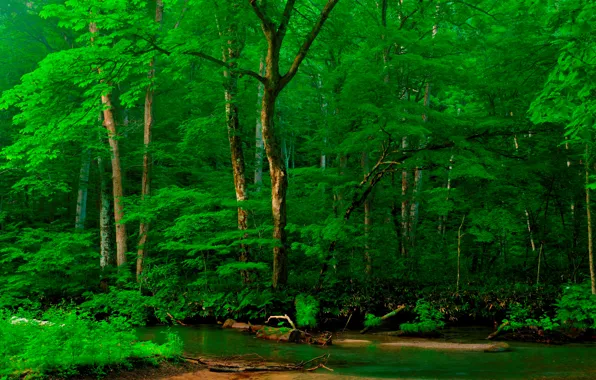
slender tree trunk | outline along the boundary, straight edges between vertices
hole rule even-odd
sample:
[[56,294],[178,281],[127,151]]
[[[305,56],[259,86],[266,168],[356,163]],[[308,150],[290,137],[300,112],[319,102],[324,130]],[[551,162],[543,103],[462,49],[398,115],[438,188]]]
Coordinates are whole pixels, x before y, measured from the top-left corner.
[[323,87],[321,78],[319,73],[314,79],[316,87],[319,93],[319,97],[321,112],[324,121],[323,125],[324,131],[323,144],[323,148],[321,152],[320,161],[320,166],[323,170],[326,169],[327,164],[326,155],[327,134],[328,126],[328,106],[327,101],[323,92]]
[[[226,109],[226,117],[231,156],[236,197],[238,203],[237,214],[237,222],[239,230],[244,231],[248,230],[248,211],[242,206],[242,202],[247,200],[246,182],[245,173],[245,164],[241,138],[240,134],[241,132],[239,123],[238,110],[235,100],[237,89],[237,78],[227,70],[226,75],[227,84],[225,89]],[[242,243],[239,260],[243,262],[247,262],[249,258],[249,254],[248,247]],[[248,282],[248,274],[243,271],[243,278],[244,282]],[[244,239],[248,236],[244,234],[242,238]]]
[[[141,199],[144,200],[151,193],[151,182],[152,160],[150,149],[153,123],[154,123],[153,115],[154,81],[155,73],[155,57],[152,57],[149,67],[148,77],[150,81],[145,93],[144,116],[144,148]],[[139,281],[144,269],[144,261],[147,254],[147,237],[149,229],[149,223],[143,220],[140,224],[139,231],[139,239],[137,255],[136,271],[137,281]],[[156,0],[155,22],[161,24],[163,17],[163,0]]]
[[[409,239],[409,228],[410,223],[408,209],[409,211],[409,203],[407,198],[408,190],[408,171],[405,169],[403,169],[401,179],[402,198],[401,207],[401,253],[404,258],[408,255]],[[407,149],[407,139],[405,136],[402,140],[402,149]]]
[[[367,197],[364,203],[364,223],[365,245],[365,252],[364,257],[366,266],[365,268],[365,272],[369,277],[372,272],[372,259],[370,249],[370,231],[372,227],[372,197]],[[368,152],[364,152],[362,156],[362,165],[365,178],[368,174],[370,169]]]
[[[119,146],[117,136],[118,136],[111,103],[110,94],[101,94],[101,100],[103,107],[103,124],[108,132],[108,137],[112,158],[112,176],[114,204],[114,218],[116,226],[116,261],[118,267],[126,262],[127,243],[126,238],[126,226],[121,221],[124,215],[123,199],[122,172],[121,168]],[[91,22],[88,30],[92,33],[91,42],[94,43],[94,36],[98,30],[96,24]],[[101,68],[97,68],[98,72],[101,72]]]
[[[257,186],[257,191],[260,191],[261,186],[262,186],[264,146],[262,131],[262,126],[260,113],[256,117],[255,140],[255,165],[254,182]],[[264,86],[262,82],[259,82],[258,89],[258,98],[259,106],[262,102]],[[260,63],[259,74],[264,76],[265,64],[265,58],[261,57]]]
[[[239,57],[242,44],[238,39],[238,31],[235,21],[231,21],[229,25],[220,25],[219,19],[216,14],[216,21],[220,37],[224,37],[227,41],[222,47],[222,61],[231,65],[223,70],[224,80],[224,89],[226,122],[230,149],[236,198],[238,203],[237,212],[237,223],[239,231],[246,231],[248,228],[248,211],[242,206],[242,202],[247,201],[247,196],[245,170],[245,164],[238,107],[237,103],[238,83],[238,76],[233,70],[236,65],[236,59]],[[249,258],[249,249],[245,244],[241,244],[239,258],[240,262],[247,262]],[[247,271],[242,271],[243,283],[249,282],[249,275]],[[248,236],[245,232],[241,238],[245,240]],[[237,4],[230,5],[234,8]],[[224,33],[222,27],[226,28]]]
[[82,156],[82,160],[79,178],[79,186],[77,198],[76,218],[75,223],[75,229],[80,230],[84,230],[87,213],[88,183],[89,185],[89,175],[91,159],[91,154],[90,150],[86,150]]
[[589,177],[590,153],[589,144],[586,144],[585,172],[586,191],[586,205],[587,219],[588,241],[589,262],[590,270],[591,288],[592,294],[596,294],[596,275],[594,266],[593,251],[593,237],[592,230],[591,209],[590,190],[588,187],[589,181]]
[[541,257],[542,259],[543,244],[541,244],[540,247],[538,255],[537,275],[536,283],[537,287],[539,285],[540,277]]
[[120,159],[119,143],[117,137],[117,132],[112,110],[111,100],[109,95],[102,95],[101,99],[105,109],[103,112],[104,118],[104,125],[108,132],[108,137],[112,155],[112,186],[114,202],[114,219],[116,227],[116,261],[118,267],[126,263],[127,241],[126,228],[125,224],[121,222],[124,215],[122,173]]
[[261,7],[257,0],[248,0],[260,22],[268,46],[267,51],[265,76],[261,79],[264,84],[264,89],[261,113],[262,131],[265,149],[269,163],[272,197],[273,237],[276,242],[273,254],[273,264],[272,287],[277,288],[286,284],[288,276],[286,249],[286,202],[288,179],[279,137],[274,128],[275,106],[278,95],[295,76],[300,66],[331,12],[339,0],[328,0],[318,19],[305,39],[286,74],[281,76],[279,64],[282,45],[294,8],[295,0],[287,0],[279,25],[273,22]]
[[112,245],[110,229],[110,207],[109,178],[105,170],[104,159],[99,155],[97,159],[100,185],[100,231],[100,266],[102,269],[111,264],[112,260],[111,260],[113,245]]
[[466,215],[464,215],[462,219],[462,221],[458,230],[458,234],[457,253],[457,275],[456,288],[456,292],[459,292],[460,281],[461,265],[461,240],[464,235],[462,234],[462,230],[465,220]]
[[286,251],[286,204],[287,182],[287,172],[282,155],[282,151],[279,140],[274,131],[274,124],[275,106],[277,95],[277,90],[265,87],[264,91],[261,116],[262,130],[264,141],[265,149],[269,163],[269,168],[271,180],[272,206],[273,222],[274,226],[273,237],[276,241],[276,245],[273,252],[273,275],[272,282],[274,288],[286,284],[288,275]]

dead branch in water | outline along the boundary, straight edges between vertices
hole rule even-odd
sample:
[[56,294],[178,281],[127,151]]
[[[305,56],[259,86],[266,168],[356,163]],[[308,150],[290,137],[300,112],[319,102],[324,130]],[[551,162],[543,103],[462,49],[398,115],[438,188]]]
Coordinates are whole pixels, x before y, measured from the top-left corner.
[[176,319],[168,312],[166,314],[174,321],[178,323],[178,324],[182,326],[186,326],[186,324],[182,322],[181,321]]

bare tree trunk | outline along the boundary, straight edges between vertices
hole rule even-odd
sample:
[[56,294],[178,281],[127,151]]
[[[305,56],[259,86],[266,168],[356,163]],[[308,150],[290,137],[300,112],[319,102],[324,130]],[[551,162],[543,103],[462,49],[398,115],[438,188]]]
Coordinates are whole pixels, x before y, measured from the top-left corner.
[[[150,83],[146,89],[144,109],[144,142],[143,169],[142,179],[141,200],[144,200],[151,193],[151,179],[152,159],[150,150],[153,122],[154,124],[153,113],[154,81],[155,73],[155,57],[152,57],[149,66],[148,76]],[[149,227],[149,223],[143,220],[140,224],[139,231],[139,239],[137,255],[136,271],[137,281],[139,281],[144,269],[144,260],[147,254],[147,238]],[[155,22],[161,24],[163,17],[163,0],[156,0]]]
[[84,230],[87,213],[88,183],[89,185],[89,175],[91,159],[91,154],[90,150],[85,150],[82,156],[82,160],[79,178],[79,187],[77,197],[76,217],[75,224],[75,229],[80,230]]

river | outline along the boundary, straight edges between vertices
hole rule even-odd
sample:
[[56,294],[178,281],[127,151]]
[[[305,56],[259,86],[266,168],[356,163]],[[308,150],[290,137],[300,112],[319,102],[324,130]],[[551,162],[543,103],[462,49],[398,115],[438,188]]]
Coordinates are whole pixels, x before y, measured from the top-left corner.
[[[190,356],[212,357],[257,354],[271,361],[290,363],[308,360],[326,353],[330,354],[328,366],[334,369],[333,374],[339,378],[348,376],[401,379],[596,379],[596,344],[572,344],[561,346],[510,342],[511,352],[499,353],[430,350],[418,348],[381,346],[381,343],[408,339],[370,334],[345,333],[342,338],[362,339],[371,340],[370,344],[350,346],[335,345],[324,347],[258,340],[254,336],[235,330],[224,330],[214,325],[200,325],[191,327],[149,327],[138,329],[139,338],[160,343],[164,342],[168,331],[177,333],[184,342],[184,350]],[[467,343],[487,343],[482,338],[487,336],[490,331],[483,328],[458,328],[447,330],[443,341]]]

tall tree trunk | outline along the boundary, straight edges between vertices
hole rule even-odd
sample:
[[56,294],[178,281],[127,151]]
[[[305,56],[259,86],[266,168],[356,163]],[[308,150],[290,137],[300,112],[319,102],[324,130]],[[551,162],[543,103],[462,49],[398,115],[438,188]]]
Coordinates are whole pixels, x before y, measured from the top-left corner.
[[[254,182],[257,186],[257,191],[259,191],[262,185],[263,167],[264,145],[263,137],[262,132],[262,126],[260,113],[256,117],[255,138],[255,165]],[[263,94],[264,86],[262,82],[259,82],[257,91],[259,106],[261,105]],[[265,58],[261,57],[260,63],[259,74],[264,76],[265,64]]]
[[[144,114],[144,144],[143,167],[141,197],[142,201],[151,193],[151,179],[152,159],[150,150],[153,122],[154,124],[153,113],[154,83],[153,82],[155,75],[155,57],[152,57],[149,66],[148,76],[150,83],[147,87],[145,95]],[[139,229],[139,239],[137,255],[136,272],[137,281],[139,281],[144,269],[144,260],[147,254],[147,237],[149,229],[149,223],[142,219]],[[156,0],[155,22],[161,25],[163,17],[163,0]]]
[[89,175],[91,159],[91,154],[90,150],[85,150],[82,156],[82,160],[79,178],[79,187],[77,197],[76,217],[75,224],[75,229],[80,230],[84,230],[87,212],[88,185],[89,183]]
[[117,137],[117,132],[112,110],[112,106],[110,96],[106,94],[101,96],[102,103],[106,109],[103,111],[104,119],[104,125],[108,132],[108,136],[112,157],[111,161],[112,165],[112,186],[114,202],[114,219],[116,227],[116,261],[118,267],[126,263],[127,241],[126,228],[125,224],[121,222],[124,215],[122,173],[120,159],[119,143]]
[[279,25],[277,25],[265,14],[264,10],[256,0],[249,0],[249,3],[260,20],[263,33],[268,45],[267,51],[265,76],[260,78],[264,85],[261,115],[262,131],[265,149],[269,163],[272,197],[273,237],[276,242],[273,252],[273,263],[272,286],[276,288],[287,283],[288,274],[286,250],[286,200],[288,181],[279,137],[274,128],[275,110],[275,104],[279,94],[294,77],[331,12],[339,0],[328,0],[318,19],[305,39],[286,74],[281,76],[279,64],[282,45],[294,8],[295,0],[287,0]]
[[320,106],[322,117],[324,121],[323,125],[324,131],[323,143],[323,147],[321,151],[320,162],[320,166],[322,170],[326,169],[327,163],[326,148],[327,142],[328,120],[328,106],[327,101],[323,92],[323,86],[320,74],[318,74],[314,77],[315,85],[319,94],[319,98]]
[[286,251],[286,204],[287,182],[287,173],[282,154],[281,146],[277,136],[274,130],[274,124],[275,106],[277,95],[277,90],[265,87],[263,96],[261,118],[262,127],[265,149],[269,163],[269,168],[271,180],[272,210],[274,228],[273,233],[273,238],[277,241],[273,251],[273,274],[272,283],[274,288],[287,283],[288,273]]
[[[368,196],[364,202],[364,223],[365,245],[365,252],[364,257],[366,266],[365,269],[365,273],[370,276],[372,272],[372,259],[370,249],[370,231],[372,227],[372,197]],[[368,153],[364,152],[362,156],[362,165],[365,179],[370,170],[369,159]]]
[[466,215],[464,214],[462,221],[458,230],[458,234],[457,253],[457,273],[456,288],[456,292],[459,292],[460,281],[461,265],[461,240],[464,235],[462,234],[462,230],[465,220]]
[[[119,147],[117,136],[117,132],[109,93],[101,94],[101,100],[103,107],[103,124],[108,132],[108,137],[112,158],[112,176],[114,204],[114,218],[116,226],[116,246],[117,250],[116,259],[117,266],[123,265],[126,261],[127,244],[126,237],[126,228],[125,224],[121,223],[124,214],[122,176]],[[94,36],[98,29],[95,23],[91,22],[88,29],[92,34],[91,41],[92,45],[94,41]],[[101,72],[101,68],[97,68],[98,72]]]
[[[248,230],[248,211],[242,206],[242,202],[247,201],[244,154],[243,152],[240,127],[239,123],[238,110],[235,100],[237,89],[237,77],[233,74],[226,70],[226,79],[227,83],[225,88],[226,110],[226,117],[231,156],[236,197],[238,203],[237,214],[237,222],[239,230],[244,231]],[[240,262],[247,262],[249,258],[249,254],[248,247],[242,243],[239,258]],[[248,282],[248,272],[243,272],[243,282]],[[248,235],[244,234],[242,238],[245,239]]]
[[[409,204],[407,197],[408,191],[408,169],[403,169],[401,174],[401,187],[402,191],[401,193],[402,197],[401,206],[401,253],[404,258],[408,255],[409,239]],[[407,137],[402,137],[402,149],[407,149]]]
[[588,187],[589,183],[590,155],[591,153],[589,148],[589,144],[587,142],[586,147],[585,169],[586,197],[587,226],[588,234],[588,242],[589,262],[590,270],[591,288],[592,294],[596,294],[596,277],[594,265],[593,252],[593,239],[592,230],[591,209],[590,190]]
[[112,247],[113,247],[111,239],[110,226],[110,209],[109,178],[105,170],[105,166],[104,159],[99,155],[97,159],[100,185],[100,211],[99,215],[100,219],[99,223],[100,225],[100,266],[102,269],[111,264]]
[[[238,40],[238,34],[237,26],[233,20],[227,25],[220,25],[219,18],[216,13],[216,21],[220,37],[224,38],[226,42],[222,47],[222,59],[224,63],[228,64],[223,71],[224,81],[224,97],[226,102],[225,107],[226,120],[233,172],[236,199],[238,203],[237,212],[237,226],[240,231],[246,231],[248,228],[248,212],[241,203],[247,200],[245,165],[238,106],[236,102],[238,90],[238,75],[233,71],[236,66],[236,61],[239,57],[243,42]],[[240,248],[239,259],[242,262],[247,262],[249,258],[249,249],[245,244],[241,244]],[[242,271],[243,283],[249,282],[249,275],[247,271]],[[240,239],[247,239],[247,235],[245,232]],[[236,8],[237,4],[232,3],[231,7]],[[226,11],[233,12],[233,9],[226,9]]]

